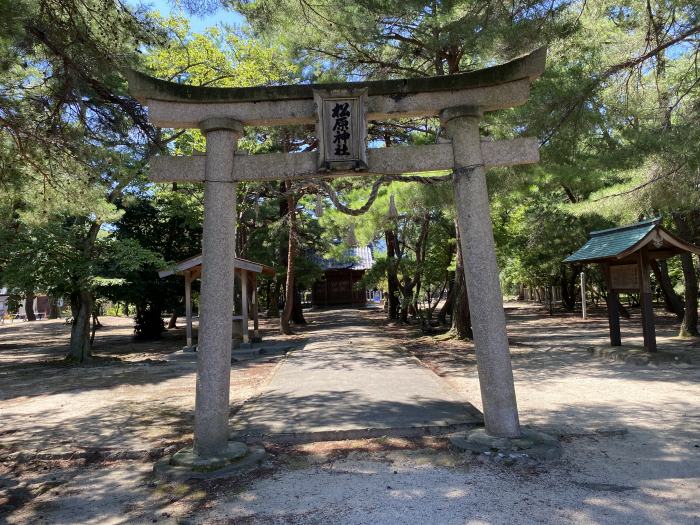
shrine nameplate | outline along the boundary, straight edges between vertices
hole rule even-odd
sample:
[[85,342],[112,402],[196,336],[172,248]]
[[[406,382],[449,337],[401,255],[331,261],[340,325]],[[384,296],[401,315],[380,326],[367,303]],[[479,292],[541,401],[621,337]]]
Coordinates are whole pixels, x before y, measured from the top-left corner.
[[624,265],[614,265],[610,266],[610,275],[611,285],[614,290],[631,291],[638,291],[640,286],[639,271],[637,264],[626,264]]
[[354,170],[358,171],[367,169],[366,146],[366,135],[367,127],[365,109],[367,93],[366,88],[359,90],[314,90],[314,97],[316,105],[317,117],[316,131],[319,144],[318,171],[342,170]]

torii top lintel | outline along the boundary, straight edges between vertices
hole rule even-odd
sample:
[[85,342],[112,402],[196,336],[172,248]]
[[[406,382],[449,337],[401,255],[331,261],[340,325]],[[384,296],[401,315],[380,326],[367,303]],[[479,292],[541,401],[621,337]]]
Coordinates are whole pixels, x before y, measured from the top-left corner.
[[367,119],[372,120],[402,117],[436,117],[444,108],[467,105],[479,107],[484,112],[521,105],[527,101],[531,82],[540,76],[545,68],[546,48],[541,48],[529,54],[500,65],[460,74],[432,77],[344,83],[312,84],[226,88],[194,86],[160,80],[132,70],[126,72],[130,91],[139,101],[148,106],[150,119],[156,126],[178,128],[197,128],[202,121],[211,118],[229,117],[240,121],[245,125],[263,125],[267,126],[315,123],[314,90],[367,90]]

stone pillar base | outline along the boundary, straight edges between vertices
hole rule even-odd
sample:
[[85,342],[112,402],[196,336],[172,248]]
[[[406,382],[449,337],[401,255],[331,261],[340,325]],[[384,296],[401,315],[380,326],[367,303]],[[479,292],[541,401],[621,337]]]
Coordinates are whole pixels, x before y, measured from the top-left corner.
[[536,430],[526,428],[522,428],[521,436],[516,438],[495,437],[487,434],[485,428],[480,428],[465,433],[461,433],[450,436],[450,441],[453,446],[459,449],[506,461],[530,458],[544,460],[551,460],[561,457],[562,448],[557,438]]
[[261,463],[265,456],[265,450],[261,447],[248,447],[245,443],[230,441],[225,450],[216,456],[207,458],[195,457],[192,446],[182,449],[169,458],[165,458],[154,464],[154,473],[157,477],[167,480],[206,479],[228,477],[246,472],[255,468]]

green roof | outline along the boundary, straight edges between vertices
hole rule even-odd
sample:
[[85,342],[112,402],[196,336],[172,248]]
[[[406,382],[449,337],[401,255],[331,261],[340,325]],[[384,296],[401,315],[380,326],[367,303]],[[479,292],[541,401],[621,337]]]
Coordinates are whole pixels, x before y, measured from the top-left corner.
[[642,240],[659,226],[661,218],[655,218],[634,224],[615,228],[591,232],[589,235],[589,240],[578,250],[563,261],[568,263],[575,262],[583,262],[613,257],[620,255],[634,246]]

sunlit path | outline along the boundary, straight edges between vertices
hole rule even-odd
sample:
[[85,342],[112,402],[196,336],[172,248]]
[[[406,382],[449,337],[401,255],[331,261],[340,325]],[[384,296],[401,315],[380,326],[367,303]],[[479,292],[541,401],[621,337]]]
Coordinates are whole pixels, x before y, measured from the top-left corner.
[[372,324],[362,310],[328,310],[311,315],[316,321],[308,343],[301,349],[290,354],[282,364],[261,396],[247,403],[234,420],[234,433],[253,439],[271,435],[278,439],[300,441],[392,435],[421,435],[427,433],[441,433],[474,425],[480,420],[479,414],[467,400],[452,389],[449,385],[411,356],[397,348],[391,334]]

